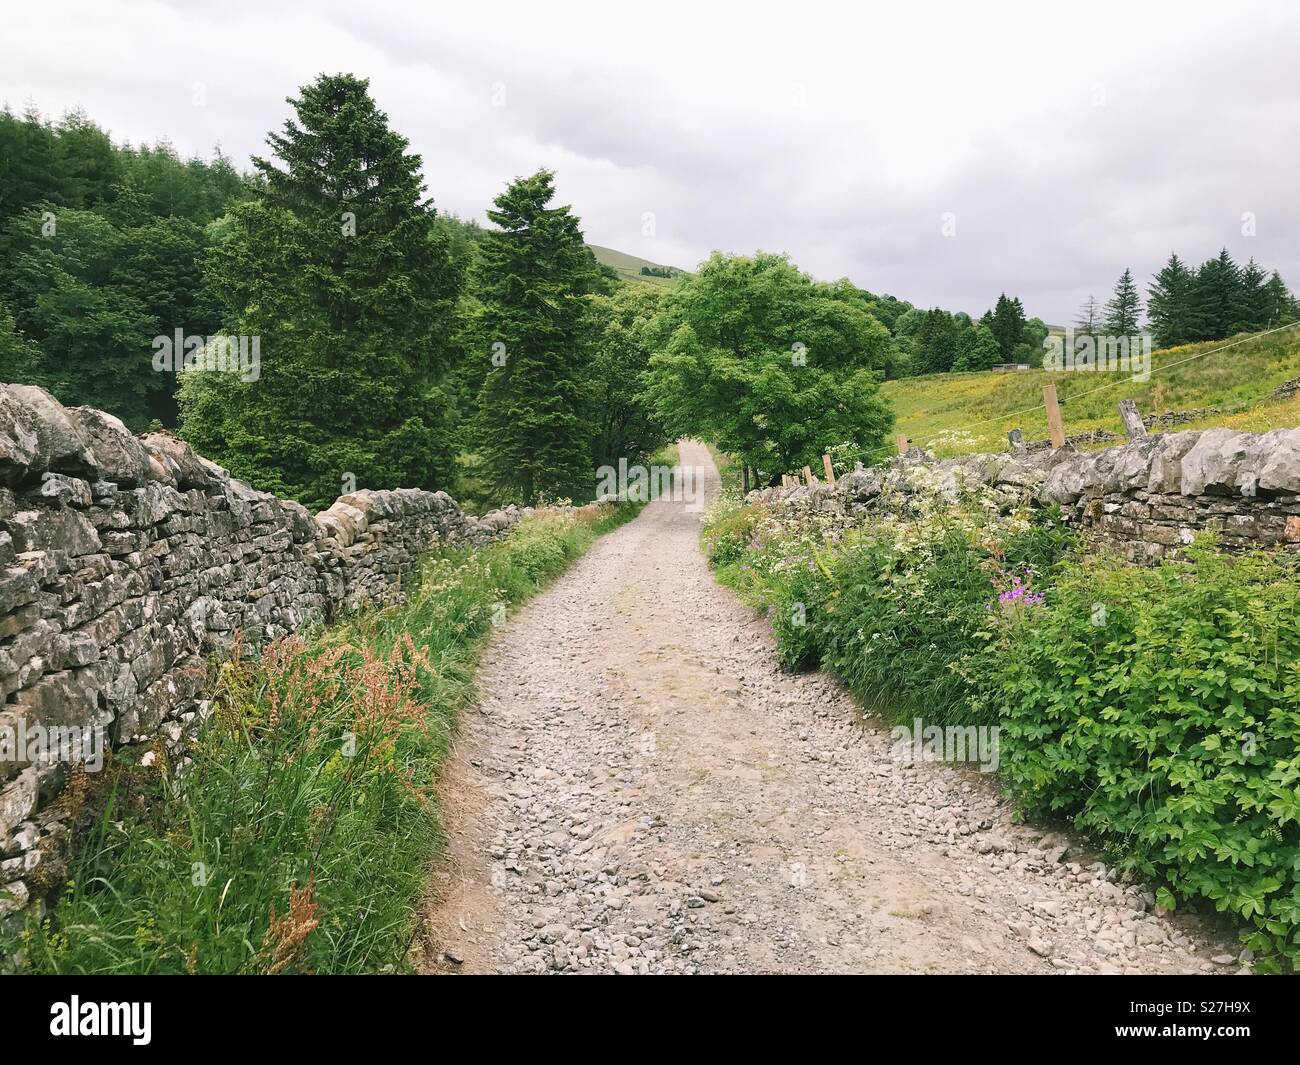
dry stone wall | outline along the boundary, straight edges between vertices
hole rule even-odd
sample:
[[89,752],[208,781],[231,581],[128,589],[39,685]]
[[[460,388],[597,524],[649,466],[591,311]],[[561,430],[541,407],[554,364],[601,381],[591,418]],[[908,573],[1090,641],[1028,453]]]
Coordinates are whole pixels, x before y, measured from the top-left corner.
[[113,416],[88,407],[65,408],[41,388],[0,384],[0,776],[0,912],[20,908],[45,887],[68,833],[58,796],[70,777],[68,759],[31,759],[30,736],[62,734],[89,759],[97,735],[113,747],[162,743],[175,752],[207,712],[203,692],[208,657],[228,650],[238,631],[255,645],[358,606],[400,598],[402,581],[435,543],[485,544],[514,526],[528,511],[513,507],[476,518],[465,514],[448,494],[410,489],[354,492],[315,517],[297,503],[254,490],[165,432],[134,436]]
[[865,519],[882,508],[906,508],[917,492],[932,491],[957,499],[966,489],[985,488],[982,498],[992,506],[1008,506],[1027,498],[1043,505],[1059,504],[1067,521],[1136,562],[1151,562],[1176,554],[1202,530],[1215,529],[1225,548],[1270,547],[1300,551],[1300,429],[1280,429],[1257,435],[1223,428],[1162,434],[1093,452],[1026,450],[937,461],[916,447],[887,465],[843,474],[834,484],[766,489],[749,494],[752,501],[800,501]]

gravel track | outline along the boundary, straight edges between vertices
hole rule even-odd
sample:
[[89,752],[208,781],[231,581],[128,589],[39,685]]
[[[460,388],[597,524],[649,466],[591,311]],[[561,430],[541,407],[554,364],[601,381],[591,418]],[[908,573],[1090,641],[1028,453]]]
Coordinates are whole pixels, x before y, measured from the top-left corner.
[[[1240,967],[1230,942],[1181,917],[1158,916],[1145,889],[1117,884],[1072,839],[1016,824],[990,778],[960,766],[892,761],[888,729],[861,714],[839,685],[822,673],[792,676],[778,669],[769,625],[714,581],[698,546],[701,516],[680,503],[655,502],[633,522],[601,539],[557,581],[496,631],[479,670],[480,705],[465,715],[442,784],[448,832],[447,854],[437,867],[417,959],[426,971],[531,973],[892,972],[900,973],[1231,972]],[[702,444],[682,442],[682,462],[705,470],[711,493],[717,490],[717,471]]]

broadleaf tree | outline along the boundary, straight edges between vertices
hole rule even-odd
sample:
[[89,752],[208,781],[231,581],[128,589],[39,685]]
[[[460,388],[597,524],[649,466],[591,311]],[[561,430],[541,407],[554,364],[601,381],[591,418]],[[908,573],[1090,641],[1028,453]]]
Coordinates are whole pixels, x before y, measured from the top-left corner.
[[706,437],[773,482],[805,465],[821,468],[821,455],[836,446],[847,457],[867,457],[881,447],[894,419],[879,387],[890,338],[888,330],[868,313],[854,288],[846,282],[831,284],[814,282],[781,255],[731,256],[718,252],[668,294],[660,325],[664,337],[644,377],[655,411],[672,434]]
[[962,333],[958,346],[957,356],[953,367],[954,371],[987,371],[1000,362],[1002,356],[996,339],[991,331],[983,324],[977,323]]
[[650,285],[624,284],[609,295],[590,296],[593,320],[591,357],[589,367],[593,405],[592,454],[595,466],[616,466],[621,458],[632,464],[639,463],[668,441],[668,435],[640,381],[651,356],[664,299],[663,291]]

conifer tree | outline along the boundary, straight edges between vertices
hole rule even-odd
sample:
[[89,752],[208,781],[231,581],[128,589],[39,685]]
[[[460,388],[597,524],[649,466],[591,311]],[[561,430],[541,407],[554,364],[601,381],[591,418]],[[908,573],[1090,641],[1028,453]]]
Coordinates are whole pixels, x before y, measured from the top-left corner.
[[1116,284],[1112,297],[1106,306],[1104,323],[1106,333],[1112,336],[1131,336],[1137,334],[1142,307],[1140,297],[1130,269],[1126,268]]
[[918,373],[925,374],[952,371],[957,353],[958,331],[952,315],[943,309],[936,307],[925,312],[921,328],[914,341],[914,358]]
[[1265,317],[1262,327],[1271,328],[1294,321],[1300,312],[1286,285],[1277,271],[1274,271],[1265,286]]
[[1216,258],[1206,261],[1198,270],[1191,286],[1189,298],[1190,340],[1199,341],[1223,339],[1245,328],[1244,290],[1240,269],[1224,247]]
[[517,179],[499,196],[487,216],[499,229],[487,232],[480,245],[476,274],[478,305],[467,333],[472,339],[468,358],[493,359],[479,395],[476,435],[485,468],[498,486],[531,505],[542,492],[548,497],[585,497],[594,490],[595,478],[591,463],[590,394],[586,372],[589,321],[583,297],[602,288],[602,279],[569,206],[553,206],[553,173],[542,169],[530,177]]
[[1166,264],[1155,276],[1148,289],[1148,315],[1156,342],[1160,347],[1170,347],[1188,342],[1190,338],[1189,308],[1188,304],[1193,275],[1176,254],[1172,254]]
[[435,211],[425,199],[419,161],[371,98],[365,78],[324,74],[290,100],[296,115],[268,139],[277,160],[254,159],[266,185],[261,197],[236,208],[232,230],[211,254],[209,277],[228,310],[228,330],[260,341],[260,366],[255,381],[211,372],[182,374],[184,433],[197,447],[257,486],[317,506],[327,505],[352,483],[361,488],[438,487],[450,478],[452,455],[445,422],[447,404],[438,383],[450,360],[451,309],[459,286],[443,234],[434,231]]
[[1026,319],[1021,301],[1017,298],[1011,300],[1003,293],[999,297],[993,310],[991,330],[998,345],[999,351],[1004,361],[1010,360],[1016,347],[1021,341]]
[[1266,290],[1267,275],[1252,257],[1241,271],[1242,293],[1241,291],[1242,318],[1238,328],[1254,332],[1263,329],[1268,317],[1268,298]]

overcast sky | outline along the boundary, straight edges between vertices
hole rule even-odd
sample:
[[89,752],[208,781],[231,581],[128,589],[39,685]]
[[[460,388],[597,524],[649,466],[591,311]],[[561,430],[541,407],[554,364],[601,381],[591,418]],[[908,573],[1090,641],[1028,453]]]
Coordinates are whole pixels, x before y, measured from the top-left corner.
[[[1135,2],[946,4],[645,2],[316,2],[43,2],[6,10],[0,42],[0,100],[54,114],[80,106],[121,141],[169,139],[182,154],[207,153],[217,144],[243,168],[290,112],[284,98],[323,70],[368,76],[374,97],[423,159],[429,190],[439,208],[476,219],[509,179],[545,166],[556,170],[559,193],[580,215],[589,241],[688,269],[713,249],[784,251],[817,278],[846,277],[870,290],[979,314],[1003,291],[1021,296],[1029,314],[1066,323],[1090,292],[1103,299],[1126,265],[1145,283],[1172,250],[1198,263],[1225,245],[1242,261],[1252,255],[1300,288],[1300,9],[1293,4]],[[1242,235],[1245,213],[1255,217],[1255,236]]]

